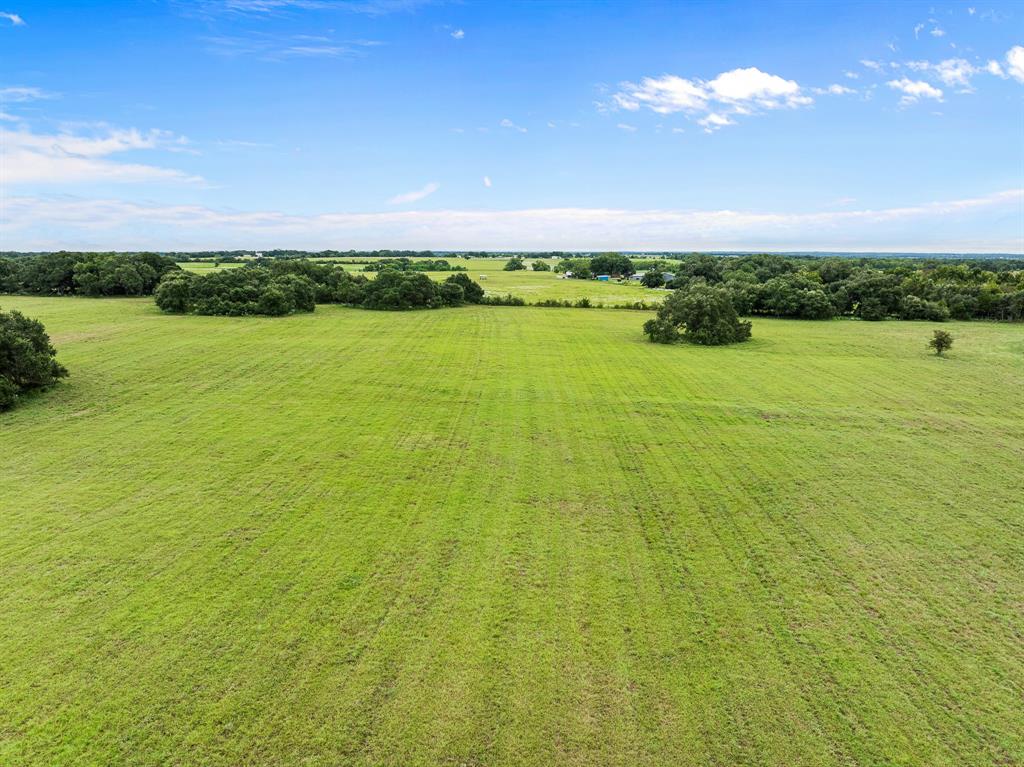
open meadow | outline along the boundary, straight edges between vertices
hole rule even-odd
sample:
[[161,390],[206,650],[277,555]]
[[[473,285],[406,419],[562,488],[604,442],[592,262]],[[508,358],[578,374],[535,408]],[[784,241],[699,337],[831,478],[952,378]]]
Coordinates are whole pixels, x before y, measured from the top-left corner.
[[[753,341],[723,348],[651,345],[640,332],[645,312],[485,307],[394,313],[326,306],[282,319],[162,315],[151,300],[3,297],[0,304],[42,319],[72,377],[0,418],[0,765],[140,765],[1012,765],[1024,762],[1024,333],[1021,325],[951,323],[957,346],[945,360],[927,353],[930,323],[755,320]],[[562,286],[551,274],[517,274],[500,291],[538,277]]]

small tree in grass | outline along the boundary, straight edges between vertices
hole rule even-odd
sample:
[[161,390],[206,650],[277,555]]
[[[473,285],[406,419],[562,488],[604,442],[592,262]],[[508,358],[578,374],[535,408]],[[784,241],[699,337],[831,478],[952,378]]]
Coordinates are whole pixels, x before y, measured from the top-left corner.
[[944,330],[935,330],[932,338],[929,342],[928,346],[935,350],[936,355],[941,356],[952,347],[954,339],[950,333]]
[[532,263],[532,271],[550,271],[551,269],[550,265],[543,260],[535,259]]
[[524,261],[522,257],[513,257],[504,265],[503,270],[506,271],[514,271],[525,270],[526,268]]

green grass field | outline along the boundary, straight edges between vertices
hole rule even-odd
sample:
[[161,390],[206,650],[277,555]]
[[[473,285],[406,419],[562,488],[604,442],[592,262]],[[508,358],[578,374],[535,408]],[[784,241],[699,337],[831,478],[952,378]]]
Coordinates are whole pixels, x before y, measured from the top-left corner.
[[754,320],[754,340],[731,348],[665,347],[644,342],[642,312],[483,307],[389,314],[334,307],[281,319],[162,316],[148,299],[0,298],[0,305],[42,318],[73,377],[0,418],[0,765],[865,765],[1018,765],[1024,755],[1024,327],[951,322],[956,345],[947,360],[927,354],[930,323]]

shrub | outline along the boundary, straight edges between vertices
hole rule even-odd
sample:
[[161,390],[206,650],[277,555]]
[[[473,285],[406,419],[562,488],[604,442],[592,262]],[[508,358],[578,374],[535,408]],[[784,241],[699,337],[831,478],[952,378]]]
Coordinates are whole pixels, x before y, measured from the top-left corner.
[[0,411],[14,405],[19,395],[31,390],[50,386],[69,374],[65,367],[55,360],[56,351],[53,347],[43,325],[37,320],[31,319],[16,311],[8,313],[0,311]]
[[929,342],[928,346],[935,350],[936,355],[942,356],[944,352],[951,348],[954,340],[952,335],[948,332],[943,330],[935,330],[932,338]]
[[533,271],[551,271],[551,266],[543,260],[536,259],[532,263],[531,267]]
[[508,294],[504,296],[485,296],[480,303],[487,305],[502,306],[524,306],[526,302],[523,298]]
[[525,270],[526,268],[522,257],[513,257],[504,265],[503,270],[506,271],[512,271]]

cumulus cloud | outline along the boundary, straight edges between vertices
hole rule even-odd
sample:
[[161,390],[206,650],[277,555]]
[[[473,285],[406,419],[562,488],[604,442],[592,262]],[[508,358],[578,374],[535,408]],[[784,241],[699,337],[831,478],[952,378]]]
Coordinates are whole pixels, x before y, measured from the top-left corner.
[[656,249],[687,250],[772,249],[789,250],[838,250],[869,247],[878,250],[925,250],[950,249],[1016,252],[1024,249],[1019,233],[984,241],[954,240],[957,225],[986,215],[1005,221],[1005,213],[1024,205],[1024,189],[1013,189],[981,197],[891,208],[788,213],[723,210],[632,210],[597,208],[550,208],[497,211],[455,210],[293,215],[270,211],[247,212],[218,210],[199,205],[160,205],[118,201],[8,196],[0,222],[0,234],[13,249],[191,249],[268,247],[285,241],[294,247],[320,249],[344,242],[359,248],[507,249],[511,248],[609,250]]
[[1024,46],[1014,46],[1006,55],[1005,59],[1006,65],[1006,73],[1018,81],[1024,84]]
[[433,194],[440,188],[440,184],[435,182],[430,182],[420,189],[396,195],[388,200],[389,204],[394,205],[400,205],[419,201]]
[[25,21],[17,14],[9,12],[0,12],[0,19],[4,19],[10,22],[14,26],[25,26]]
[[748,115],[764,110],[805,106],[813,101],[795,81],[764,72],[755,67],[734,69],[720,74],[711,80],[689,79],[674,75],[644,78],[637,83],[624,82],[608,103],[600,104],[602,108],[635,111],[645,108],[662,115],[681,113],[694,118],[708,130],[736,123],[726,115]]
[[897,80],[888,81],[886,85],[895,90],[900,91],[903,95],[900,100],[900,105],[910,105],[916,103],[923,98],[929,98],[939,101],[943,100],[943,91],[923,81],[913,81],[906,77]]
[[32,183],[69,183],[103,181],[118,182],[173,181],[182,182],[200,182],[201,178],[173,169],[144,164],[123,162],[110,159],[110,155],[137,150],[180,150],[188,144],[187,139],[162,130],[143,132],[136,129],[113,129],[102,126],[91,134],[76,134],[69,130],[54,134],[38,134],[26,129],[14,131],[0,128],[0,184],[9,185]]
[[982,71],[965,59],[959,58],[950,58],[935,64],[925,61],[913,61],[907,62],[907,67],[912,70],[931,74],[947,86],[954,87],[970,88],[972,77]]
[[458,40],[464,39],[465,35],[465,31],[461,29],[457,29],[451,32],[451,37]]

